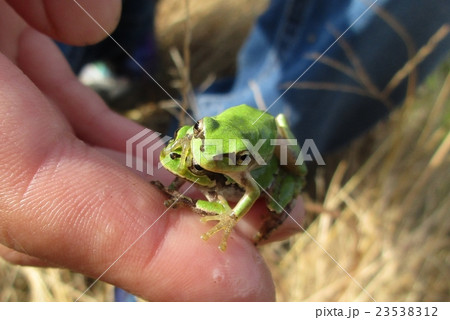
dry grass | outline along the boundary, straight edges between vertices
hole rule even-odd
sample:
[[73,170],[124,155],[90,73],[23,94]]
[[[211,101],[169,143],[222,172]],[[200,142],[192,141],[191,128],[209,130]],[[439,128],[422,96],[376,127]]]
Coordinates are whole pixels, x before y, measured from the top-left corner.
[[[82,275],[65,270],[55,269],[49,268],[45,269],[39,268],[14,266],[5,262],[0,259],[0,301],[73,301],[78,298],[89,285],[91,280],[86,278]],[[87,293],[83,296],[82,301],[112,301],[113,297],[112,290],[112,286],[105,283],[100,283],[94,286],[92,290]]]
[[[339,159],[337,165],[318,170],[315,177],[317,198],[310,201],[323,200],[324,207],[340,212],[337,218],[325,213],[309,219],[307,230],[284,243],[275,243],[261,249],[270,266],[276,282],[278,301],[369,301],[372,297],[378,301],[448,301],[450,297],[450,282],[448,278],[450,267],[450,221],[448,217],[450,205],[450,112],[449,95],[450,91],[449,64],[434,74],[416,95],[410,92],[407,106],[393,113],[388,121],[377,126],[368,137],[358,139]],[[266,5],[268,1],[252,0],[243,5],[241,1],[215,1],[201,2],[190,1],[191,50],[190,69],[194,86],[206,82],[210,75],[222,75],[232,72],[236,53],[251,25],[253,19]],[[81,275],[62,270],[13,266],[0,260],[0,301],[73,301],[91,283]],[[162,52],[168,52],[173,43],[183,53],[185,17],[186,12],[181,1],[165,0],[161,2],[157,28]],[[84,296],[84,300],[111,301],[111,286],[99,283]],[[180,79],[180,72],[173,68],[173,75]],[[174,65],[167,57],[163,65]]]
[[[190,30],[189,34],[191,39],[190,49],[191,53],[190,70],[192,84],[197,87],[206,81],[210,77],[229,75],[234,71],[236,53],[244,41],[251,27],[256,16],[260,14],[268,4],[267,0],[255,0],[243,2],[236,0],[224,1],[213,0],[209,1],[189,1],[189,24]],[[186,1],[165,0],[161,2],[156,22],[158,41],[162,52],[168,52],[173,46],[183,53],[183,46],[186,33]],[[162,59],[169,57],[166,53]],[[174,64],[166,61],[167,65]]]
[[[450,159],[449,108],[450,78],[447,67],[429,79],[427,86],[423,87],[412,108],[406,112],[396,111],[387,123],[379,125],[371,134],[371,139],[375,138],[372,155],[357,167],[352,161],[353,155],[360,150],[367,138],[356,142],[338,164],[331,181],[326,188],[324,205],[327,209],[339,210],[340,214],[336,219],[327,214],[321,214],[309,225],[306,232],[291,239],[282,248],[278,243],[264,249],[264,254],[269,259],[277,285],[278,299],[282,301],[370,301],[374,299],[378,301],[448,301],[450,297],[450,282],[448,278],[450,267],[450,221],[448,217],[450,205]],[[316,179],[323,180],[323,175],[317,174]]]

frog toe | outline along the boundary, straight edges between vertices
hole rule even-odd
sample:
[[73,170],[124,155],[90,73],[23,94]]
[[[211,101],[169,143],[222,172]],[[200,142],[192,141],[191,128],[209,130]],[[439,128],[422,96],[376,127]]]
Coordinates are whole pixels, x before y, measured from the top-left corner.
[[201,238],[206,241],[213,235],[219,231],[223,230],[224,232],[219,248],[221,251],[225,251],[227,247],[227,242],[230,234],[237,222],[236,216],[232,215],[217,215],[215,216],[206,216],[201,219],[202,222],[213,221],[211,220],[220,221],[216,225],[207,232],[202,235]]

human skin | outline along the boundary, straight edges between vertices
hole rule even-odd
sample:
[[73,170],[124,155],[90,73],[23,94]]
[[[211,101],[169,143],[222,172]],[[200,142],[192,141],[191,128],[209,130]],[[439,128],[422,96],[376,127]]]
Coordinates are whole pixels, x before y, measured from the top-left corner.
[[[200,223],[198,216],[187,209],[167,210],[164,205],[165,196],[142,177],[124,165],[126,140],[141,131],[142,127],[112,112],[94,92],[80,84],[52,39],[75,45],[92,44],[104,38],[106,34],[72,1],[50,1],[0,0],[0,167],[0,256],[15,264],[49,267],[64,267],[109,282],[144,298],[155,301],[195,301],[212,300],[269,301],[275,299],[274,287],[268,268],[250,240],[261,221],[260,212],[266,212],[263,203],[258,203],[232,235],[226,253],[217,250],[220,235],[205,242],[199,237],[212,226]],[[121,4],[117,0],[78,1],[108,32],[112,31],[118,22]],[[291,218],[276,233],[272,239],[282,239],[298,231],[299,227]],[[303,216],[303,207],[300,200],[290,215],[297,221]],[[167,182],[171,178],[160,170],[154,178]]]

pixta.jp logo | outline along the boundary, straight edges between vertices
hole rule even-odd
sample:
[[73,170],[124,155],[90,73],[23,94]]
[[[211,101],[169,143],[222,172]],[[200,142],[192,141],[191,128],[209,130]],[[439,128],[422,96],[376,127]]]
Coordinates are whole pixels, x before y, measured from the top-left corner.
[[[267,165],[267,161],[272,155],[267,156],[266,148],[269,144],[276,152],[280,166],[289,165],[301,165],[305,162],[310,162],[315,161],[319,165],[326,165],[316,145],[312,139],[306,139],[293,160],[292,158],[293,150],[296,150],[297,143],[297,139],[261,139],[254,143],[246,139],[192,139],[188,147],[194,150],[204,150],[200,152],[191,152],[200,156],[206,161],[221,161],[227,158],[230,166],[235,165],[248,165],[252,158],[259,166]],[[126,165],[140,172],[144,172],[150,175],[154,173],[154,164],[158,163],[157,168],[159,169],[164,165],[159,162],[159,154],[158,150],[167,142],[173,138],[162,135],[149,129],[145,129],[126,141]],[[243,161],[236,161],[238,145],[245,145],[245,151],[249,156]],[[201,161],[194,156],[192,161]],[[170,157],[166,157],[166,161],[169,161]]]
[[[155,132],[148,129],[143,130],[126,141],[126,166],[134,169],[140,172],[144,172],[153,176],[154,164],[158,162],[158,170],[163,166],[154,158],[159,159],[159,153],[155,155],[153,154],[168,141],[172,138],[168,136],[161,136],[161,133]],[[144,167],[144,159],[146,159],[145,164],[145,170]],[[133,160],[135,160],[135,164],[134,166]]]

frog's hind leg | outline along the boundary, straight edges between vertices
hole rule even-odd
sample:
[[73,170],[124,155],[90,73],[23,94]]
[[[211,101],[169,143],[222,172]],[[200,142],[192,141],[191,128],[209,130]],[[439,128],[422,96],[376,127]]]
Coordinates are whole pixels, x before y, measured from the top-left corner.
[[277,213],[273,212],[269,217],[264,220],[262,226],[254,237],[253,240],[254,244],[256,245],[260,242],[269,238],[273,231],[274,231],[285,221],[288,216],[287,212],[283,210],[279,213]]
[[263,240],[267,240],[273,231],[279,227],[284,222],[288,216],[291,208],[295,202],[295,198],[300,191],[303,183],[301,179],[293,176],[288,172],[284,170],[280,170],[276,176],[273,185],[278,186],[277,188],[270,189],[265,195],[266,204],[271,213],[263,222],[262,226],[254,238],[254,243],[257,244]]

